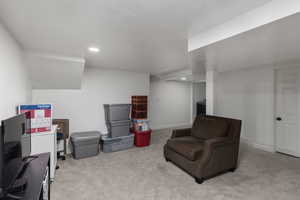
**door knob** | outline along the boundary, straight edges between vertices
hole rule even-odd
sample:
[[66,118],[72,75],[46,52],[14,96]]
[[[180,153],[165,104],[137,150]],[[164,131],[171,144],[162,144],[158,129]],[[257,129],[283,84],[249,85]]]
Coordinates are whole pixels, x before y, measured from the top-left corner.
[[281,117],[277,117],[276,120],[278,121],[282,121],[282,118]]

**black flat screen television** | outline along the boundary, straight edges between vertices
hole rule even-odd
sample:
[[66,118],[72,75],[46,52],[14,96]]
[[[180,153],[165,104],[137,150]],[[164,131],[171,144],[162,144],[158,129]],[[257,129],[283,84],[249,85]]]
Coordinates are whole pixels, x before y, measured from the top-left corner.
[[28,156],[30,156],[31,144],[30,134],[26,134],[27,126],[31,123],[28,123],[25,114],[21,114],[5,120],[1,121],[0,154],[0,187],[2,191],[9,190],[10,187],[12,187],[24,165],[23,159]]

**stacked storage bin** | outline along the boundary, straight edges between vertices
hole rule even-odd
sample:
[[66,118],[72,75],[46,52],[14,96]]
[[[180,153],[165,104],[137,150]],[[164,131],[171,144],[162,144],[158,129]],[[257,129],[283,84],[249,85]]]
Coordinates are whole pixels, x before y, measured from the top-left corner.
[[151,135],[151,130],[149,126],[147,118],[148,108],[148,100],[147,96],[132,96],[132,107],[131,114],[133,125],[132,130],[135,136],[134,142],[136,147],[142,147],[150,145]]
[[90,131],[88,132],[81,132],[73,133],[71,136],[71,142],[73,150],[72,152],[73,156],[75,159],[79,159],[89,157],[98,155],[99,151],[100,132],[96,131]]
[[130,113],[130,109],[131,105],[129,104],[105,104],[104,107],[106,124],[108,132],[108,135],[101,138],[102,148],[103,152],[112,152],[127,149],[133,146],[134,139],[134,135],[130,133],[130,126],[131,122],[129,117]]

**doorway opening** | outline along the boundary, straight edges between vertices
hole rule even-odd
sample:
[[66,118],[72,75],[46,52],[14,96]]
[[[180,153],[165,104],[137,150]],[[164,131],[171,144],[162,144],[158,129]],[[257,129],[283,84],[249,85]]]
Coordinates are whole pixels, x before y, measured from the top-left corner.
[[192,108],[193,111],[192,114],[194,120],[196,116],[201,115],[205,115],[206,113],[206,83],[204,82],[198,82],[196,83],[192,83],[193,90],[192,91],[193,96],[192,105],[193,103]]

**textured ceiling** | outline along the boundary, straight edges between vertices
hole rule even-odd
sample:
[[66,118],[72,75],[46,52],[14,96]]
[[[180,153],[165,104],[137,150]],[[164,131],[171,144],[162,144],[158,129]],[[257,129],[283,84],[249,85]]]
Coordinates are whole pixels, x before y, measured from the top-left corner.
[[[155,74],[184,68],[188,67],[187,37],[208,28],[221,23],[269,1],[269,0],[165,0],[132,0],[128,1],[120,0],[26,0],[0,0],[0,19],[14,36],[26,50],[49,53],[54,53],[60,55],[81,57],[86,59],[86,67],[93,67],[139,71]],[[86,49],[91,45],[98,46],[102,51],[98,54],[89,54]]]

